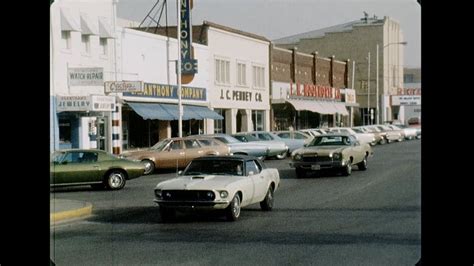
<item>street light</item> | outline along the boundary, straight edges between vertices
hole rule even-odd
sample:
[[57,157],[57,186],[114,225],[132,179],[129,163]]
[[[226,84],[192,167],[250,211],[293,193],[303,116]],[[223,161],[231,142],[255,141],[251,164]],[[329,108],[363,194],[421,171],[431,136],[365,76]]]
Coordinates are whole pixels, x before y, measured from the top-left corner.
[[[380,124],[379,117],[379,73],[378,74],[379,68],[379,45],[377,42],[376,47],[376,124]],[[403,45],[407,45],[407,42],[405,41],[403,42],[399,42],[389,43],[385,45],[384,45],[382,49],[389,46],[389,45],[396,44]],[[388,60],[390,60],[390,58],[388,55]]]

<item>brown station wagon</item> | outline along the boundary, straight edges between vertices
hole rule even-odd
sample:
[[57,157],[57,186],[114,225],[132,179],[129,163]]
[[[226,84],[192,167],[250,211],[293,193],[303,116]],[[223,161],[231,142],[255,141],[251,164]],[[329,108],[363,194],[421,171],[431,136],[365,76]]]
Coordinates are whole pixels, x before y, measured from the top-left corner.
[[145,174],[151,173],[157,168],[161,169],[170,168],[183,168],[192,160],[199,157],[209,155],[230,155],[230,149],[227,145],[220,141],[212,138],[198,137],[185,137],[181,138],[170,138],[164,139],[158,142],[153,146],[147,149],[125,152],[121,155],[125,158],[142,162],[145,166]]

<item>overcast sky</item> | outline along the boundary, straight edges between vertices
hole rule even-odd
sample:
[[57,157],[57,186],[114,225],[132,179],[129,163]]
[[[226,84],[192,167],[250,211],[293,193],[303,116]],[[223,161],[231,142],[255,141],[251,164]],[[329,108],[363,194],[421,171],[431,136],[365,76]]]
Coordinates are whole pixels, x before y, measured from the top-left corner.
[[[405,47],[405,56],[404,61],[406,67],[421,67],[421,8],[415,0],[233,0],[194,0],[194,7],[192,11],[192,21],[193,25],[201,24],[205,20],[260,35],[272,40],[322,28],[361,19],[365,10],[371,18],[374,14],[380,18],[388,16],[399,22],[401,26],[404,38],[408,43]],[[117,11],[119,17],[140,22],[144,19],[157,0],[119,0]],[[176,25],[176,0],[168,0],[168,25]],[[145,25],[149,24],[150,20],[145,20]],[[164,0],[159,0],[159,6]],[[150,15],[155,16],[156,11]],[[164,26],[164,21],[159,23]]]

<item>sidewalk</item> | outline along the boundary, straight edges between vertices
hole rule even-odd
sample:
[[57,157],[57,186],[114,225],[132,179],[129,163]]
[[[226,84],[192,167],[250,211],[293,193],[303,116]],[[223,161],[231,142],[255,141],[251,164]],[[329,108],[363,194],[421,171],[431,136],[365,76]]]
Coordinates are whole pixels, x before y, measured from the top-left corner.
[[51,198],[50,201],[50,225],[54,225],[59,223],[73,219],[82,218],[91,215],[92,211],[92,204],[87,202],[72,200],[65,199]]

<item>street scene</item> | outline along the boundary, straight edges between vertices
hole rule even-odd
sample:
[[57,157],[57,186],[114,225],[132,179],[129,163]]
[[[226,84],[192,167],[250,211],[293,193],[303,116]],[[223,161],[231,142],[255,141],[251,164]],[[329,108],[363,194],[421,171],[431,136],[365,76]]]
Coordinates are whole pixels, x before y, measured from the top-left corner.
[[216,264],[271,265],[415,265],[421,261],[421,127],[420,7],[416,2],[326,1],[244,1],[237,3],[223,1],[113,0],[84,1],[59,0],[50,2],[50,265],[212,265]]

